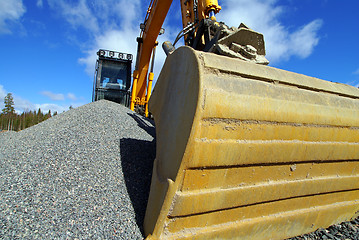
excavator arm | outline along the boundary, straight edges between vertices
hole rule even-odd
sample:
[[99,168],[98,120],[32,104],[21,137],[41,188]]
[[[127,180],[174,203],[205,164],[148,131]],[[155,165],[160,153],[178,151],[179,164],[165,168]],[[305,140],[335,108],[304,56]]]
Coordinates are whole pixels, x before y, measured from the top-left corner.
[[[151,0],[150,4],[147,11],[144,22],[141,26],[141,31],[140,36],[137,40],[138,46],[136,64],[135,70],[133,74],[133,79],[130,109],[134,110],[136,105],[142,106],[146,105],[146,117],[148,114],[148,110],[147,106],[151,93],[151,89],[153,78],[153,68],[148,75],[151,57],[157,44],[156,39],[161,32],[162,26],[173,0]],[[215,19],[214,15],[219,12],[221,8],[218,4],[217,0],[181,0],[181,4],[183,25],[184,28],[191,24],[195,24],[207,18]]]
[[[147,75],[149,67],[152,52],[156,45],[156,40],[159,34],[160,34],[161,28],[165,19],[172,2],[171,0],[151,0],[149,7],[146,14],[145,20],[141,27],[141,32],[140,36],[137,40],[138,44],[137,56],[135,69],[133,75],[133,80],[131,98],[131,103],[130,107],[133,111],[136,105],[144,105],[148,101],[151,90],[147,86]],[[148,100],[146,97],[146,92],[147,90]],[[151,74],[152,79],[153,81],[153,75]]]

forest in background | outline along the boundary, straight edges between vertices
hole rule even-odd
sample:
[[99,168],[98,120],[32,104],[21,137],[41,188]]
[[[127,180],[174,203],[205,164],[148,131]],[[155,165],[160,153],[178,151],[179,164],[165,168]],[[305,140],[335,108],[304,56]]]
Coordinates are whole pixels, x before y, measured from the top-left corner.
[[16,114],[14,107],[14,101],[11,93],[8,93],[4,99],[4,107],[0,115],[0,131],[19,131],[37,124],[53,116],[53,115],[57,115],[57,111],[52,115],[50,109],[47,113],[43,113],[40,108],[36,111],[27,111],[20,114]]

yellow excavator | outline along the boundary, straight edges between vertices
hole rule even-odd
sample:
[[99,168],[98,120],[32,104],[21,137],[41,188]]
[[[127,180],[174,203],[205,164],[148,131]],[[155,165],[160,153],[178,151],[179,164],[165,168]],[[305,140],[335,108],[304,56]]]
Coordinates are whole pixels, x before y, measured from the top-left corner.
[[[144,226],[147,239],[284,239],[302,234],[359,216],[359,89],[343,84],[330,82],[267,66],[263,35],[252,30],[243,24],[236,28],[217,22],[215,16],[221,9],[216,0],[180,0],[182,13],[183,29],[173,43],[165,42],[163,47],[168,55],[152,94],[153,66],[149,69],[151,57],[157,45],[156,41],[171,4],[172,0],[151,0],[138,42],[138,49],[131,94],[131,109],[143,107],[146,115],[152,112],[156,124],[157,146],[150,192]],[[182,36],[186,46],[175,49],[175,45]]]

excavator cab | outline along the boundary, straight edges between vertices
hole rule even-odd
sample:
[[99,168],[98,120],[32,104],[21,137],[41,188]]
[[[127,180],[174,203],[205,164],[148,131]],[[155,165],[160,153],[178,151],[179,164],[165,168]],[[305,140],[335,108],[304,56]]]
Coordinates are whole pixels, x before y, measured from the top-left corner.
[[104,99],[118,103],[129,107],[130,98],[131,74],[132,54],[128,54],[112,51],[100,49],[97,53],[98,59],[96,65],[95,76],[93,90],[93,96],[92,101]]

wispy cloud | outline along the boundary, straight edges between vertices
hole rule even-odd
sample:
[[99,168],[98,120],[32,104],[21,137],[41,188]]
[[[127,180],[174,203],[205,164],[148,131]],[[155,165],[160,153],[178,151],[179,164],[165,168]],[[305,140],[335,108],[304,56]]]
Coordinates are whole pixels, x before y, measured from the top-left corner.
[[[41,109],[42,112],[46,113],[50,110],[53,114],[56,110],[56,112],[60,113],[69,110],[69,108],[70,104],[63,104],[43,103],[39,104],[35,103],[31,103],[31,102],[16,95],[14,95],[14,97],[15,109],[18,114],[21,114],[23,112],[34,111],[38,111],[36,110]],[[73,107],[77,107],[79,105],[77,105]],[[83,104],[78,104],[81,105]]]
[[224,21],[228,25],[233,26],[237,26],[242,22],[254,30],[264,34],[266,45],[267,58],[273,63],[277,63],[284,60],[287,60],[294,56],[301,58],[305,58],[311,55],[315,47],[319,42],[320,38],[318,32],[323,24],[323,20],[316,19],[294,30],[288,28],[281,23],[279,19],[284,13],[284,7],[278,5],[278,0],[229,0],[221,2],[223,9],[218,18]]
[[[64,18],[75,30],[79,28],[85,29],[92,39],[83,46],[84,57],[80,58],[79,62],[85,65],[86,71],[92,77],[94,70],[97,56],[96,53],[100,48],[110,49],[135,54],[137,46],[135,38],[139,35],[139,25],[143,20],[143,15],[139,9],[145,9],[143,1],[137,0],[130,1],[122,0],[95,1],[83,0],[72,2],[62,0],[48,0],[50,6],[53,10],[58,11]],[[323,21],[319,19],[314,19],[306,24],[293,29],[288,27],[281,23],[280,19],[284,13],[285,8],[279,5],[279,0],[229,0],[221,2],[223,9],[217,18],[231,26],[238,26],[242,21],[253,29],[264,34],[266,43],[267,56],[271,63],[276,63],[290,59],[292,57],[305,58],[311,55],[320,40],[318,32],[323,24]],[[166,26],[170,31],[166,31],[166,35],[159,38],[160,39],[172,40],[172,35],[174,35],[179,31],[171,31],[173,23],[167,19],[174,20],[174,16],[168,15],[166,22],[171,23]],[[156,61],[156,75],[157,75],[166,57],[159,48]]]
[[354,75],[352,79],[352,80],[345,82],[345,84],[353,86],[359,88],[359,68],[351,73],[353,74],[351,75]]
[[7,93],[2,85],[0,85],[0,99],[2,103],[4,99],[4,98],[7,94]]
[[85,51],[86,56],[84,58],[80,58],[79,61],[81,64],[85,64],[86,68],[86,72],[91,76],[94,72],[97,55],[96,54],[100,48],[105,49],[116,50],[121,52],[130,53],[135,53],[137,45],[135,41],[138,34],[138,31],[134,29],[128,29],[126,30],[111,30],[107,31],[103,34],[98,36],[92,44],[91,48]]
[[[43,104],[35,104],[35,109],[41,109],[42,112],[47,113],[50,109],[51,113],[52,113],[56,112],[61,113],[65,111],[69,110],[70,105],[61,105],[45,103]],[[75,107],[77,107],[76,105]]]
[[[14,100],[15,109],[17,112],[21,112],[20,111],[24,105],[22,105],[26,102],[21,98],[12,93],[11,93]],[[5,96],[9,93],[4,87],[5,86],[0,85],[0,110],[4,108],[4,100]],[[28,106],[32,105],[27,100],[27,105],[25,109],[28,109]]]
[[355,74],[357,79],[356,78],[356,82],[355,80],[352,85],[358,88],[359,88],[359,81],[358,77],[356,76],[359,76],[359,68],[353,72],[354,76]]
[[291,55],[296,56],[297,56],[301,58],[305,58],[312,54],[314,47],[318,45],[319,41],[318,32],[321,27],[323,23],[323,21],[318,19],[311,22],[294,32],[289,34],[289,40],[287,43],[287,49],[289,53],[289,58]]
[[[84,57],[80,58],[79,62],[85,65],[86,72],[91,76],[93,75],[97,56],[96,53],[100,48],[115,50],[135,54],[137,45],[136,38],[139,33],[139,24],[143,19],[143,14],[139,14],[139,9],[141,9],[141,0],[134,0],[130,1],[124,0],[118,0],[96,1],[80,0],[71,2],[63,0],[48,0],[49,5],[52,10],[58,12],[72,27],[72,29],[76,31],[80,29],[86,30],[87,34],[91,36],[89,41],[83,47]],[[74,33],[70,38],[77,37]]]
[[[33,103],[28,100],[21,97],[14,93],[13,94],[15,111],[20,114],[25,111],[32,111],[36,110],[36,111],[40,108],[42,112],[48,112],[50,109],[53,114],[56,110],[59,114],[60,113],[69,109],[70,105],[68,102],[62,103],[64,104],[44,103],[40,104],[36,103]],[[0,110],[4,108],[4,98],[8,92],[6,90],[1,84],[0,87]],[[74,94],[70,93],[66,96],[71,100],[78,99]],[[80,102],[71,103],[72,107],[77,107],[82,105],[85,104]]]
[[37,0],[37,6],[40,8],[44,7],[43,6],[43,0]]
[[42,112],[46,113],[50,110],[53,114],[56,110],[56,112],[61,113],[68,110],[71,104],[73,107],[77,107],[83,105],[83,103],[68,104],[68,103],[59,104],[49,103],[40,103],[42,104],[35,103],[31,103],[31,102],[16,95],[14,95],[15,108],[16,112],[20,114],[23,112],[32,111],[36,111],[40,108]]
[[67,96],[67,98],[73,101],[76,101],[77,99],[76,95],[72,93],[68,93]]
[[128,28],[131,29],[133,25],[133,21],[136,21],[143,14],[139,14],[139,10],[141,5],[141,0],[134,0],[130,1],[124,0],[92,1],[86,0],[71,1],[59,0],[48,0],[49,5],[52,10],[56,11],[75,29],[82,28],[88,31],[88,34],[95,36],[114,29],[124,29]]
[[[121,0],[119,1],[110,0],[106,1],[99,1],[95,3],[97,11],[94,11],[93,15],[101,25],[102,32],[93,35],[93,40],[84,51],[84,57],[80,58],[79,62],[85,65],[86,73],[91,76],[93,75],[97,56],[96,53],[99,49],[109,49],[127,53],[136,54],[137,50],[137,44],[136,39],[139,35],[140,32],[139,25],[144,19],[144,12],[139,15],[139,9],[143,9],[148,6],[143,6],[143,1],[137,0],[129,1]],[[164,27],[166,30],[166,34],[158,37],[159,42],[172,39],[176,36],[180,29],[175,26],[168,24],[173,16],[168,15]],[[160,47],[158,47],[155,62],[155,75],[158,76],[166,57]]]
[[61,101],[70,100],[74,102],[79,100],[79,99],[75,94],[71,93],[64,94],[62,93],[54,93],[50,91],[41,91],[40,94],[49,98],[50,100],[55,101]]
[[1,0],[0,3],[0,34],[11,34],[12,32],[12,27],[15,25],[19,25],[21,26],[20,20],[26,11],[26,9],[24,5],[23,4],[22,0]]
[[48,0],[49,5],[53,10],[58,11],[69,24],[75,29],[82,27],[83,28],[92,32],[99,32],[99,27],[98,22],[85,0],[80,0],[75,2],[71,1],[71,2],[63,0]]
[[53,93],[50,91],[42,91],[41,94],[49,98],[54,101],[61,101],[65,100],[65,98],[64,94],[58,93]]
[[351,81],[345,82],[345,84],[353,86],[359,88],[359,79],[355,80],[353,80]]

